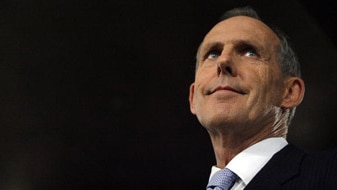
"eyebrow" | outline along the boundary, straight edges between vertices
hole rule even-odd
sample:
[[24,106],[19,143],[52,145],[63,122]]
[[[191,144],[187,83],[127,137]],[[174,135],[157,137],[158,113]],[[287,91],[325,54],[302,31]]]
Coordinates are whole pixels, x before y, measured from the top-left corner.
[[211,43],[204,44],[202,43],[200,47],[200,52],[203,50],[208,50],[214,48],[221,48],[225,45],[221,42],[209,42]]
[[252,47],[258,51],[261,52],[259,51],[263,51],[266,49],[261,45],[259,45],[261,44],[255,41],[249,40],[236,40],[235,39],[234,44],[237,44],[235,45],[239,47],[244,46],[248,46]]
[[197,58],[200,58],[204,56],[205,52],[207,52],[211,49],[219,49],[223,47],[225,45],[221,42],[212,42],[204,44],[204,42],[202,42],[202,43],[198,49]]

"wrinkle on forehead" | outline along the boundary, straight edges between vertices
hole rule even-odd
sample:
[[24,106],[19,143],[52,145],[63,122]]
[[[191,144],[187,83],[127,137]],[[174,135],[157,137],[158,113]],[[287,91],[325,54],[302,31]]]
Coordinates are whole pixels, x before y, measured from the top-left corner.
[[256,19],[250,17],[244,16],[235,16],[220,22],[217,24],[207,33],[199,47],[197,54],[197,61],[203,51],[215,44],[221,44],[226,45],[226,43],[232,44],[245,42],[244,43],[252,44],[257,47],[261,50],[265,52],[269,51],[274,53],[280,44],[280,40],[276,34],[267,25],[260,21]]

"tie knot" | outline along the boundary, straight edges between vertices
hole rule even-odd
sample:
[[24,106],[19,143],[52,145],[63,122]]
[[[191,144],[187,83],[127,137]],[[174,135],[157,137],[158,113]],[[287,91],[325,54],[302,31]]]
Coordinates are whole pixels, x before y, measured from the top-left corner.
[[233,172],[227,168],[225,168],[221,170],[216,172],[212,177],[209,182],[207,186],[207,190],[227,190],[231,188],[234,184],[237,177],[237,175]]

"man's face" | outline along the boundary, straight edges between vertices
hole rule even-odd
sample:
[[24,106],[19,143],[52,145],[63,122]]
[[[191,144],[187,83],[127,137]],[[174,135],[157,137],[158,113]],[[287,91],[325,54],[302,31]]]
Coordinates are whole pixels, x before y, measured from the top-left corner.
[[[198,53],[198,66],[195,77],[195,81],[190,88],[190,106],[192,113],[196,115],[201,124],[208,129],[217,128],[226,128],[226,126],[237,126],[238,130],[245,128],[257,126],[260,128],[269,125],[274,125],[277,109],[281,104],[284,92],[284,84],[282,74],[276,59],[276,53],[280,42],[277,36],[273,33],[271,29],[261,22],[253,18],[242,16],[236,16],[221,22],[212,28],[210,32],[206,35]],[[236,130],[232,128],[229,130]]]

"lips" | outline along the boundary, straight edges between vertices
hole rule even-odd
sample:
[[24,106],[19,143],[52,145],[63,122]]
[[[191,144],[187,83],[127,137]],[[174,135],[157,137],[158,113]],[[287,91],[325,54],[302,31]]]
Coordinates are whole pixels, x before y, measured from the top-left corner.
[[244,94],[242,95],[246,94],[244,91],[239,88],[234,88],[230,86],[219,86],[215,88],[214,89],[209,91],[208,95],[212,94],[219,91],[230,91],[240,94]]

